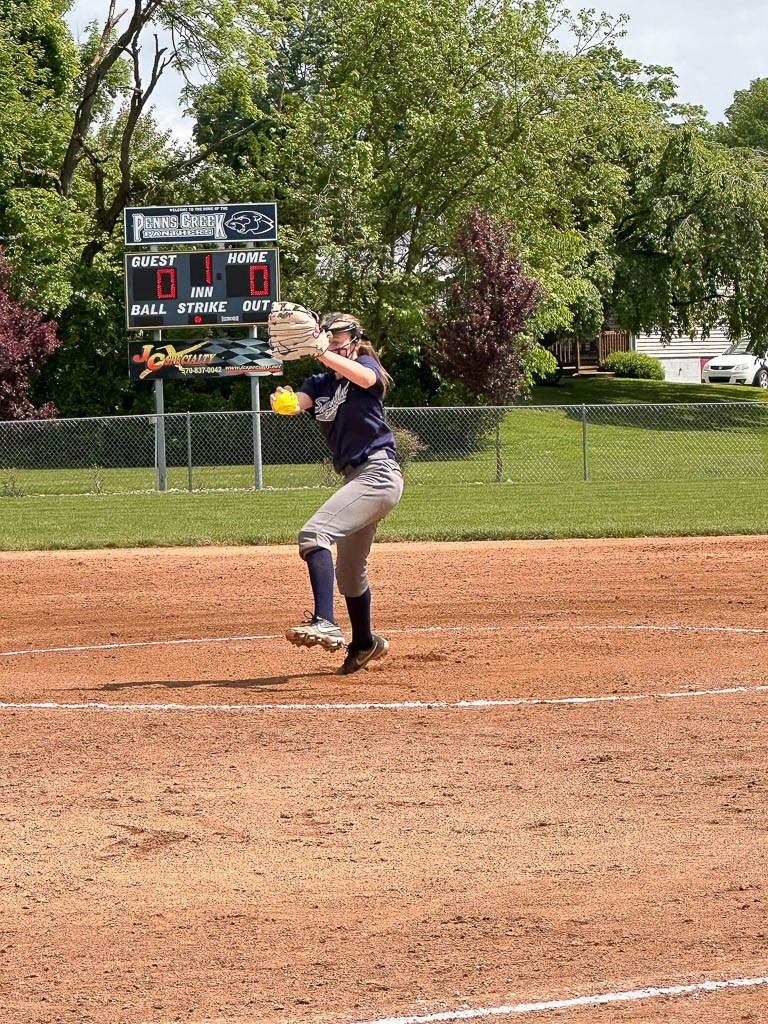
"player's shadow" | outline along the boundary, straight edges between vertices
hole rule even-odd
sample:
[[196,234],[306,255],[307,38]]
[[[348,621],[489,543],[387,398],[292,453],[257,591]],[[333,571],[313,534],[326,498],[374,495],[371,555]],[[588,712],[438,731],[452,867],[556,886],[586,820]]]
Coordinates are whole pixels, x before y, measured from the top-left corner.
[[302,679],[323,678],[329,675],[335,675],[335,670],[324,672],[299,673],[247,679],[207,680],[131,680],[107,683],[88,688],[77,688],[83,692],[110,692],[157,687],[167,689],[189,689],[199,687],[240,690],[245,689],[267,692],[280,692],[280,688],[294,680]]

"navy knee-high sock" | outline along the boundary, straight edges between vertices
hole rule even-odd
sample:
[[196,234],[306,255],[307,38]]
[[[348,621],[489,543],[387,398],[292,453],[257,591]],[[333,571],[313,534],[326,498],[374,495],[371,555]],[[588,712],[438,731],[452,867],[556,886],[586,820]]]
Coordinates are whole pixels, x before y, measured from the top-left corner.
[[330,550],[326,548],[315,548],[305,556],[309,572],[310,581],[314,599],[314,611],[316,615],[326,619],[331,622],[335,622],[334,615],[334,569],[332,556]]
[[345,597],[352,630],[352,645],[358,649],[369,648],[373,642],[371,628],[371,592],[369,588],[359,597]]

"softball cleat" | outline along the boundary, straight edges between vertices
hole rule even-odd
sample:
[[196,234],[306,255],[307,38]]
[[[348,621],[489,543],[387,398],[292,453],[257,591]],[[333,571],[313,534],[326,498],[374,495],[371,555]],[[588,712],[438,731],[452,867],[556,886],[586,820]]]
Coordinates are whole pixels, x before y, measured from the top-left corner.
[[350,643],[345,660],[341,667],[337,670],[337,674],[350,674],[363,668],[371,661],[382,658],[387,654],[389,647],[388,640],[373,634],[373,643],[370,647],[357,651]]
[[287,640],[296,646],[307,647],[321,646],[327,651],[336,651],[345,647],[345,640],[342,632],[338,625],[319,616],[307,614],[307,618],[298,626],[288,629],[285,634]]

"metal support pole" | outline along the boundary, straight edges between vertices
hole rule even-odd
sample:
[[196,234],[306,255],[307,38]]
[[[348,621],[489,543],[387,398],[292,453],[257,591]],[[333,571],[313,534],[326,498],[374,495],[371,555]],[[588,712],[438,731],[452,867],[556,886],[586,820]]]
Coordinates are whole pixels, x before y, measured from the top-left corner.
[[[254,469],[254,485],[256,490],[261,490],[263,485],[262,464],[262,450],[259,379],[257,374],[252,374],[250,377],[252,416],[253,451]],[[258,326],[250,326],[248,332],[250,338],[258,338]]]
[[251,394],[254,471],[254,485],[256,490],[261,490],[263,485],[262,474],[262,452],[260,406],[259,378],[257,374],[250,374]]
[[587,442],[587,428],[586,405],[582,404],[582,431],[583,453],[583,478],[586,482],[588,479]]
[[[155,453],[157,490],[164,493],[167,489],[167,478],[164,407],[163,379],[156,379],[154,383],[155,411]],[[159,345],[162,340],[162,330],[154,330],[153,335],[153,341]],[[152,253],[158,251],[158,246],[154,245],[149,248]]]
[[[164,493],[167,488],[166,445],[164,413],[163,379],[155,379],[154,384],[155,410],[155,448],[157,479],[157,490]],[[162,338],[162,331],[153,331],[153,340],[159,343]]]
[[191,414],[188,410],[186,417],[187,449],[188,486],[188,490],[192,493],[193,487],[192,462],[192,448],[191,425]]

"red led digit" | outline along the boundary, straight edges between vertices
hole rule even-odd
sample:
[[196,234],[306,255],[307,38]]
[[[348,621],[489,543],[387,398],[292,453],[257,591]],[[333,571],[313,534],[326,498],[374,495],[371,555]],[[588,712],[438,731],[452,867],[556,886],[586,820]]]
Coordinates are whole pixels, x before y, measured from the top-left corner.
[[267,265],[259,264],[250,267],[250,295],[257,296],[267,295],[269,291],[269,270]]
[[[157,299],[176,299],[176,275],[175,268],[167,268],[157,270]],[[163,275],[167,275],[167,281],[164,282]]]
[[212,283],[211,264],[211,256],[209,253],[205,258],[205,277],[207,285]]

